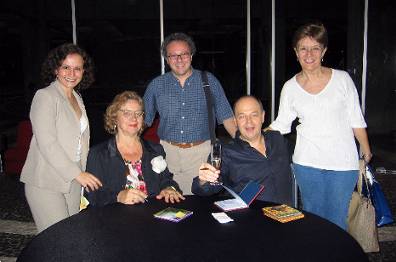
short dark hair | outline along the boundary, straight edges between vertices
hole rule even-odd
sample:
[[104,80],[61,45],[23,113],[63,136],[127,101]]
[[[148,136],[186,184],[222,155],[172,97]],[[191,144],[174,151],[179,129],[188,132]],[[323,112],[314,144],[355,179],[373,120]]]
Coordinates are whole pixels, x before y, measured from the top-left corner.
[[314,39],[319,43],[325,48],[327,47],[328,43],[328,36],[327,31],[323,24],[320,22],[313,22],[302,25],[298,28],[294,34],[292,42],[292,47],[297,49],[297,45],[300,40],[306,37],[309,37]]
[[47,57],[45,61],[43,62],[41,70],[41,76],[44,87],[49,85],[56,79],[56,75],[55,71],[60,67],[68,55],[73,54],[77,54],[81,56],[84,62],[84,73],[81,82],[77,85],[76,89],[80,90],[88,88],[94,81],[94,67],[92,59],[89,56],[83,49],[76,45],[71,43],[65,43],[53,49],[49,52]]
[[196,47],[194,42],[192,38],[186,34],[185,33],[177,32],[169,35],[165,38],[161,46],[161,53],[164,58],[167,58],[167,46],[173,41],[183,41],[187,43],[190,49],[191,56],[192,55],[194,55],[196,51]]

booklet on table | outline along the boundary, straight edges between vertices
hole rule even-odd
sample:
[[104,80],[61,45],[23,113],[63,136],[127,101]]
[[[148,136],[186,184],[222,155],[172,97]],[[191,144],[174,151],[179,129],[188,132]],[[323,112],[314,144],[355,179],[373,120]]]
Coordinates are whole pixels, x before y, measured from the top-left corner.
[[239,194],[236,193],[231,189],[224,185],[222,186],[235,198],[220,201],[216,201],[214,204],[220,208],[225,211],[229,211],[234,210],[248,208],[249,206],[253,201],[261,192],[264,188],[264,186],[257,183],[253,181],[250,181]]

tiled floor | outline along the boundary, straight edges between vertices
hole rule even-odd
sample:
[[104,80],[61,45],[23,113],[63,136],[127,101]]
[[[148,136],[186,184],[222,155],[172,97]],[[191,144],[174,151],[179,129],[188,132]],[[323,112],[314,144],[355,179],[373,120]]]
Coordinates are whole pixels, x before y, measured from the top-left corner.
[[[23,248],[35,235],[35,229],[29,208],[24,197],[23,186],[18,180],[18,176],[14,175],[10,175],[0,174],[0,262],[13,262]],[[367,254],[371,262],[396,262],[396,223],[393,224],[379,229],[380,247],[380,253]],[[376,139],[378,148],[373,147],[374,156],[372,166],[377,167],[382,166],[388,169],[396,170],[396,152],[392,152],[396,146],[389,146],[389,142]],[[380,183],[392,209],[393,214],[396,214],[396,194],[394,190],[396,187],[396,175],[377,175],[377,179]],[[381,146],[382,141],[385,145]]]

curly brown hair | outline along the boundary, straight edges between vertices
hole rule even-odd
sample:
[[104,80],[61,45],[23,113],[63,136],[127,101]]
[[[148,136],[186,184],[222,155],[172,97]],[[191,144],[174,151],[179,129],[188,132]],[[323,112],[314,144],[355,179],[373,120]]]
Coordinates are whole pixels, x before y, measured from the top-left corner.
[[[139,96],[136,92],[132,91],[125,91],[121,93],[115,96],[115,97],[109,106],[108,106],[104,115],[104,127],[106,131],[110,134],[115,135],[117,132],[116,123],[117,125],[116,119],[117,121],[117,113],[125,103],[129,100],[136,100],[141,107],[143,111],[144,109],[144,102],[141,96]],[[138,135],[141,135],[145,127],[144,121],[142,127],[139,131]]]
[[45,61],[43,62],[41,70],[41,76],[44,87],[49,85],[56,79],[56,75],[55,71],[60,67],[67,56],[71,54],[79,54],[83,58],[84,64],[84,72],[83,77],[80,83],[76,86],[76,90],[80,90],[88,88],[94,81],[94,65],[92,60],[90,57],[83,49],[76,45],[71,43],[65,43],[53,49],[49,52],[47,57]]

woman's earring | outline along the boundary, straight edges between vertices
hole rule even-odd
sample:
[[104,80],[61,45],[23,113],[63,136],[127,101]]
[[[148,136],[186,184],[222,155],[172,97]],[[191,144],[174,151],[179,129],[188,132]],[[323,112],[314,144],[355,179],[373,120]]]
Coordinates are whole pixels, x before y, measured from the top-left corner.
[[324,60],[322,56],[321,61],[322,63]]
[[113,128],[114,133],[117,129],[117,127],[116,123],[113,127]]

